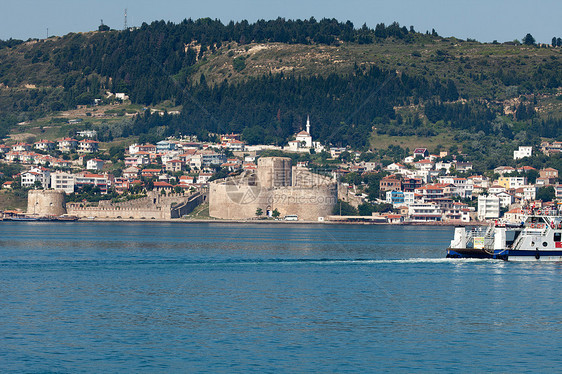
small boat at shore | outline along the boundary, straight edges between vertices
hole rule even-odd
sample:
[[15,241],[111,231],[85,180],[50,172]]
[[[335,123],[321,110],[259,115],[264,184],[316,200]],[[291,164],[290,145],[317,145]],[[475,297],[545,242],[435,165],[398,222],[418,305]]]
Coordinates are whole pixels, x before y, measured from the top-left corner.
[[24,222],[31,221],[39,221],[40,219],[39,217],[23,216],[11,216],[13,217],[5,218],[5,220],[12,221],[26,221]]
[[530,209],[523,209],[524,217],[521,223],[517,225],[509,225],[498,223],[485,227],[470,228],[460,227],[455,228],[454,238],[447,250],[447,258],[466,258],[499,259],[507,261],[562,261],[562,215],[555,209]]

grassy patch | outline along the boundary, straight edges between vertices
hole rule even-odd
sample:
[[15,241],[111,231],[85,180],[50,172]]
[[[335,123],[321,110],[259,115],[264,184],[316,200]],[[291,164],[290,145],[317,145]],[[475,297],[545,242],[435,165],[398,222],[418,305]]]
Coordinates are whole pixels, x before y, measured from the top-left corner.
[[12,191],[6,190],[0,190],[0,210],[13,210],[17,209],[25,211],[27,208],[27,198],[18,196]]
[[210,203],[206,202],[198,206],[189,214],[183,217],[185,219],[209,220],[213,220],[215,218],[210,217],[209,212],[209,204]]

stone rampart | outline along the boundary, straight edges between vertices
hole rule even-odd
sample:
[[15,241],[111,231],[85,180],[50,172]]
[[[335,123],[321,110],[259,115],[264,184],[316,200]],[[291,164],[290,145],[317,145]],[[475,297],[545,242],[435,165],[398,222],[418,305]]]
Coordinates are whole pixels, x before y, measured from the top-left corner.
[[102,201],[95,207],[88,207],[78,203],[68,204],[67,206],[68,214],[83,218],[118,219],[166,219],[178,218],[190,212],[205,199],[199,192],[191,195],[183,194],[171,194],[166,196],[153,192],[146,197],[122,203],[113,204],[109,201]]
[[159,207],[151,208],[131,208],[109,207],[83,207],[78,204],[68,204],[67,208],[68,214],[81,218],[121,219],[171,219],[171,213],[169,209],[163,209]]
[[256,217],[255,213],[259,207],[264,213],[277,209],[282,217],[289,215],[297,215],[299,220],[317,221],[319,217],[325,217],[331,214],[334,206],[337,202],[337,190],[335,184],[331,186],[321,186],[309,188],[289,187],[265,188],[243,185],[237,186],[224,183],[211,183],[209,189],[209,213],[212,217],[224,219],[246,219]]

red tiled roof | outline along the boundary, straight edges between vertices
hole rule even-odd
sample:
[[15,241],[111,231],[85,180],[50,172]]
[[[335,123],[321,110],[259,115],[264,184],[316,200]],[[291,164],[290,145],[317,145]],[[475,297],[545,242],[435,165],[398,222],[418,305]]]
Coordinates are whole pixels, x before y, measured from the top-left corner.
[[154,183],[154,187],[173,187],[172,185],[166,182],[161,181],[157,181],[155,182]]

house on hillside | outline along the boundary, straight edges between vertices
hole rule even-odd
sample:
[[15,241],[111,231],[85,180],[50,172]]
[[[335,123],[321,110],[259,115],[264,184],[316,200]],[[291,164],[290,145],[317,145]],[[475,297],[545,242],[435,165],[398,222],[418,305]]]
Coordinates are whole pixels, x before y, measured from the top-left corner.
[[92,170],[100,170],[103,168],[104,162],[104,161],[100,159],[95,158],[87,161],[86,166],[87,169]]
[[420,157],[423,159],[424,159],[429,156],[429,151],[425,148],[416,148],[415,150],[414,148],[413,154],[414,158],[419,157]]

